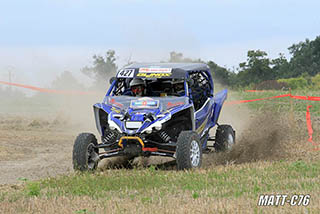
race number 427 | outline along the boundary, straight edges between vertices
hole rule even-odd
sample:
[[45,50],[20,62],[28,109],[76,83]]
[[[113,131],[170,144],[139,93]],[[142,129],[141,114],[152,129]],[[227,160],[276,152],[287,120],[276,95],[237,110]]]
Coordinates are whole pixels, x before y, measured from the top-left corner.
[[132,69],[122,69],[124,70],[120,70],[117,75],[118,78],[132,78],[134,75],[134,71],[136,70]]

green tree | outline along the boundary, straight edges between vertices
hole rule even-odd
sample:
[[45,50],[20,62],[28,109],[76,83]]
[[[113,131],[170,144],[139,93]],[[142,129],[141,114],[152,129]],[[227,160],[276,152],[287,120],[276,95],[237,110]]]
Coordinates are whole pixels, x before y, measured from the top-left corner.
[[320,70],[320,36],[318,36],[315,40],[311,41],[308,39],[305,40],[305,42],[301,42],[297,44],[294,44],[288,48],[289,52],[293,55],[290,61],[290,77],[297,77],[301,75],[306,72],[307,73],[311,76],[315,76]]
[[280,53],[278,58],[274,59],[271,60],[271,64],[273,73],[275,79],[286,78],[290,77],[290,66],[288,61],[284,55],[285,54]]
[[255,84],[266,80],[270,80],[274,78],[275,76],[270,66],[271,63],[269,58],[267,58],[267,53],[263,51],[259,50],[249,50],[247,54],[247,61],[239,64],[240,70],[237,76],[237,83],[243,86],[253,83]]
[[116,73],[117,69],[115,51],[113,50],[108,50],[105,57],[97,55],[93,55],[93,66],[91,67],[85,67],[82,69],[82,73],[83,73],[94,80],[94,88],[106,90],[105,89],[109,78]]

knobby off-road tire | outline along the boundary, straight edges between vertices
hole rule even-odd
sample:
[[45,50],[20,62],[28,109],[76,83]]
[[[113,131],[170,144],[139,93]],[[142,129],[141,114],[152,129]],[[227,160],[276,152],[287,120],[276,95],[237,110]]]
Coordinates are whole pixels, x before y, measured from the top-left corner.
[[177,169],[180,170],[195,168],[199,168],[201,166],[202,160],[202,151],[200,137],[196,132],[192,131],[182,131],[179,135],[177,140],[176,157]]
[[227,151],[231,150],[235,143],[235,132],[231,126],[229,125],[222,125],[218,126],[215,137],[215,142],[214,146],[215,150],[219,152],[222,151]]
[[73,152],[73,166],[74,170],[85,171],[92,171],[96,169],[98,164],[99,158],[98,153],[98,149],[97,149],[93,147],[97,145],[97,140],[95,136],[93,134],[89,133],[83,133],[79,134],[74,143]]

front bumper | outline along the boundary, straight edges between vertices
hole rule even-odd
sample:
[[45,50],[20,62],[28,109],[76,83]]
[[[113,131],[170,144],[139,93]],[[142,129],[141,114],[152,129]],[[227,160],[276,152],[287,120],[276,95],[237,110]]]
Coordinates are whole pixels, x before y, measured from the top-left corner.
[[127,156],[131,157],[144,156],[160,156],[171,157],[175,158],[176,143],[172,142],[166,143],[160,143],[146,139],[142,136],[121,136],[116,142],[117,148],[111,148],[106,144],[100,144],[96,147],[100,149],[105,149],[104,152],[99,153],[99,158],[101,159],[118,156]]

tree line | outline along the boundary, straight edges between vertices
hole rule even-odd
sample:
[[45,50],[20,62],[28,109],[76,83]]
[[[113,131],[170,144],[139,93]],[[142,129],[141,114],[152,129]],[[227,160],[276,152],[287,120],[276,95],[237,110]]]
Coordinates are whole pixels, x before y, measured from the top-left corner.
[[265,51],[259,50],[249,50],[247,53],[247,61],[239,64],[239,67],[236,72],[226,68],[220,67],[210,60],[208,64],[211,68],[216,78],[220,80],[224,84],[236,87],[252,86],[265,81],[275,80],[279,80],[283,82],[290,82],[297,81],[301,84],[301,81],[306,81],[306,84],[313,84],[319,87],[318,82],[320,70],[320,35],[314,40],[305,39],[305,41],[294,44],[288,48],[291,57],[289,61],[284,55],[285,54],[280,53],[278,58],[274,59],[270,59]]
[[[307,84],[313,81],[317,82],[320,77],[311,79],[320,73],[320,35],[313,40],[306,39],[306,40],[290,46],[288,49],[291,56],[290,61],[283,55],[285,54],[280,53],[278,58],[270,59],[265,51],[261,50],[249,50],[247,53],[247,58],[245,62],[239,63],[239,67],[233,70],[220,66],[213,61],[206,62],[200,59],[193,59],[184,57],[182,53],[171,51],[168,62],[202,62],[207,63],[210,68],[215,80],[225,85],[237,88],[240,87],[253,86],[265,81],[278,80],[285,82],[287,79],[302,78]],[[82,72],[95,80],[96,87],[101,87],[105,85],[106,80],[109,78],[110,74],[114,74],[118,68],[116,61],[116,55],[114,50],[109,50],[104,57],[95,55],[93,58],[93,66],[83,68]]]

